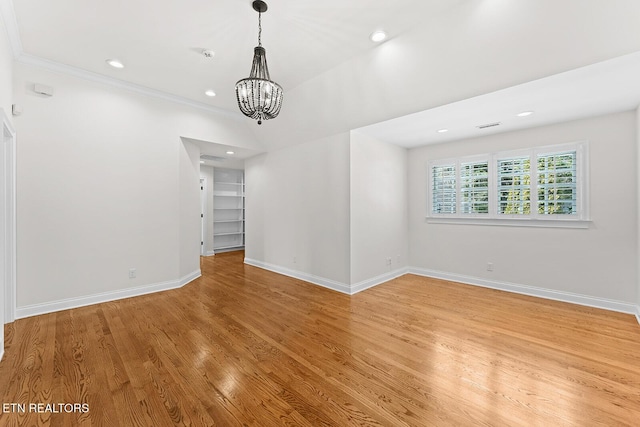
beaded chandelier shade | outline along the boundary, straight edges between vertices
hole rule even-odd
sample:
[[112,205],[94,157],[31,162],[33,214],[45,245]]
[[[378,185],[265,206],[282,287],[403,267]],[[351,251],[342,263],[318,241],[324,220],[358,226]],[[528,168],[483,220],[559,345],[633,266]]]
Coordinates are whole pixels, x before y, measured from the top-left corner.
[[267,5],[264,1],[258,0],[252,3],[253,9],[259,13],[259,18],[258,45],[254,49],[254,54],[250,76],[240,80],[236,83],[236,94],[239,108],[244,115],[253,119],[257,120],[259,125],[262,124],[262,120],[268,120],[277,117],[281,109],[283,94],[283,90],[279,84],[271,80],[267,64],[266,55],[266,50],[262,47],[261,40],[261,14],[267,10]]

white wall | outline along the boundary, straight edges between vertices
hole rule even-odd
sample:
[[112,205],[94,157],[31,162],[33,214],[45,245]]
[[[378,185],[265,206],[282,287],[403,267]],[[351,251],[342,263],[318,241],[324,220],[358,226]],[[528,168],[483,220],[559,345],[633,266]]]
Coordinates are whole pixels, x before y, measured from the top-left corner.
[[200,216],[201,210],[200,189],[200,149],[195,144],[183,141],[179,146],[179,179],[178,177],[180,230],[179,239],[179,256],[180,268],[178,277],[183,278],[188,277],[200,271],[200,242],[201,234],[200,229],[201,221]]
[[246,258],[348,285],[350,279],[349,252],[349,134],[345,133],[256,156],[245,161],[246,203]]
[[[247,226],[246,258],[249,263],[262,266],[349,293],[359,290],[386,276],[407,266],[408,255],[407,240],[408,227],[407,206],[407,150],[374,140],[367,136],[351,132],[267,153],[248,159],[245,163],[247,215]],[[387,265],[387,258],[391,258],[391,265]]]
[[[13,120],[18,134],[18,296],[18,308],[179,280],[199,268],[199,172],[196,149],[182,144],[181,136],[248,147],[256,142],[243,122],[216,116],[207,112],[23,64],[16,64],[14,71],[14,100],[24,106],[24,113]],[[34,82],[54,87],[53,97],[43,97],[32,92]],[[128,279],[129,268],[137,268],[137,278]]]
[[[635,112],[617,114],[467,140],[412,149],[409,153],[410,266],[491,281],[504,282],[634,304],[636,300],[638,281],[638,226],[637,203],[638,197]],[[590,146],[590,202],[592,223],[589,229],[568,229],[436,224],[426,222],[426,185],[427,163],[429,159],[447,158],[521,148],[570,142],[588,139]],[[486,262],[494,263],[494,272],[486,271]]]
[[12,118],[11,113],[11,108],[13,101],[13,56],[5,25],[1,15],[0,17],[0,108],[4,109],[5,113],[11,122]]
[[378,141],[366,135],[351,131],[350,154],[350,179],[351,189],[350,222],[351,240],[350,244],[351,264],[351,284],[353,285],[406,267],[408,262],[407,165],[407,150],[397,146]]

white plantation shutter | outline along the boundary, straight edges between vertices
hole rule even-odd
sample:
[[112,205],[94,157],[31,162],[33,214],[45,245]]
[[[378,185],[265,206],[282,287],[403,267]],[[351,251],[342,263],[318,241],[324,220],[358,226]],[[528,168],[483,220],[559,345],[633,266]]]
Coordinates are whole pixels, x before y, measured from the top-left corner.
[[498,214],[509,214],[526,215],[531,212],[531,162],[529,156],[524,156],[497,160],[498,202]]
[[542,146],[534,148],[477,155],[453,159],[436,160],[429,163],[427,192],[428,212],[427,216],[437,222],[530,226],[585,228],[589,227],[588,176],[588,147],[586,141],[552,146]]
[[547,154],[539,154],[537,157],[537,173],[538,177],[537,190],[537,206],[539,214],[548,215],[573,215],[577,214],[577,181],[576,158],[576,151]]
[[432,167],[432,175],[431,179],[432,185],[432,213],[445,214],[456,214],[456,170],[455,165],[438,165]]
[[489,170],[488,161],[480,161],[478,162],[461,163],[460,172],[460,209],[461,213],[466,214],[480,213],[489,214]]

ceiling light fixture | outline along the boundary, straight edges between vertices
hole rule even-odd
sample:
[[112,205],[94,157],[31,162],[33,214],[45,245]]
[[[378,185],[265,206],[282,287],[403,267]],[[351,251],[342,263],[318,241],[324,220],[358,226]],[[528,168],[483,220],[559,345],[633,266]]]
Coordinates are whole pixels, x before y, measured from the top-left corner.
[[436,132],[441,133],[445,133],[449,131],[448,129],[440,129]]
[[262,47],[261,40],[261,34],[262,30],[261,21],[261,14],[267,11],[267,4],[263,1],[257,0],[252,3],[253,9],[259,13],[258,22],[258,46],[254,48],[254,54],[250,76],[247,78],[239,80],[236,84],[236,93],[238,105],[242,113],[246,116],[256,120],[259,125],[262,124],[262,120],[266,120],[274,118],[279,114],[281,107],[283,95],[283,91],[280,85],[270,79],[266,58],[266,50]]
[[216,94],[214,90],[210,89],[209,89],[205,91],[205,95],[210,96],[208,97],[212,97],[216,96]]
[[124,68],[124,64],[120,61],[116,59],[107,59],[106,62],[109,65],[114,68],[120,69]]
[[533,114],[533,111],[526,111],[522,112],[516,115],[519,117],[525,117]]
[[386,32],[381,30],[377,30],[370,35],[370,39],[374,42],[376,42],[376,43],[384,41],[387,37],[387,36]]
[[231,155],[235,154],[235,152],[233,151],[226,151],[226,154]]

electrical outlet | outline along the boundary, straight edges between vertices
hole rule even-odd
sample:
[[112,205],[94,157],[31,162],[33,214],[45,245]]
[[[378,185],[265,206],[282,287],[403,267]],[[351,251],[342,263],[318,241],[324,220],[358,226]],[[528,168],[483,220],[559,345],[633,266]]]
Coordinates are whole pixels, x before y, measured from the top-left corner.
[[386,260],[386,264],[389,266],[393,265],[392,264],[392,259],[391,257],[387,257]]
[[492,272],[493,270],[493,264],[492,262],[488,262],[486,268],[487,271]]
[[296,264],[297,264],[297,258],[295,255],[293,258],[293,263]]
[[133,268],[129,269],[129,278],[131,279],[136,278],[136,274],[137,272],[136,268]]

